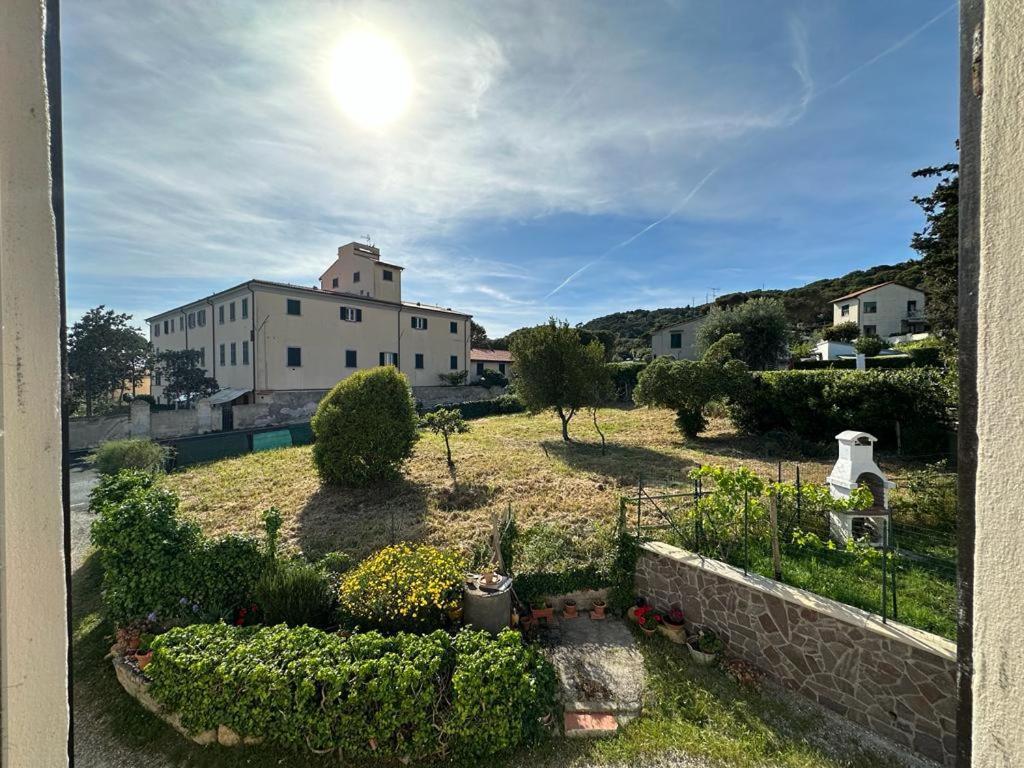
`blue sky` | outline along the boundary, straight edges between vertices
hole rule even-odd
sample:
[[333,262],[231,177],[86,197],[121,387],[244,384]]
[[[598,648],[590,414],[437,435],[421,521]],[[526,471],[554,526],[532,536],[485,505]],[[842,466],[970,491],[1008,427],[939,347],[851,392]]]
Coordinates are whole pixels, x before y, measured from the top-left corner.
[[[915,168],[954,160],[957,129],[957,15],[953,5],[935,0],[829,1],[502,2],[301,3],[183,2],[152,4],[91,0],[62,7],[68,294],[71,320],[98,303],[143,317],[253,277],[312,285],[340,245],[369,233],[386,259],[405,265],[403,297],[449,305],[472,313],[494,335],[556,315],[576,323],[614,311],[701,303],[710,292],[787,287],[914,255],[907,245],[922,216],[909,197],[927,191],[927,183],[909,178]],[[348,117],[332,94],[330,57],[339,40],[356,28],[389,38],[408,60],[414,82],[409,110],[390,126],[370,128]]]

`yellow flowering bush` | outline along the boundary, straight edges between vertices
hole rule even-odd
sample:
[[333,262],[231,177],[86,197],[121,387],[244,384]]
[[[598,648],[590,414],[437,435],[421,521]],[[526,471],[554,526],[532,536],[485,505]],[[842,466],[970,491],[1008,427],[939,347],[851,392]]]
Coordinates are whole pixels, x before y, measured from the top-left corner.
[[341,612],[353,623],[361,626],[393,630],[425,631],[442,626],[448,611],[460,607],[466,564],[460,555],[425,545],[412,545],[403,543],[388,547],[369,557],[344,576],[341,582],[339,600]]

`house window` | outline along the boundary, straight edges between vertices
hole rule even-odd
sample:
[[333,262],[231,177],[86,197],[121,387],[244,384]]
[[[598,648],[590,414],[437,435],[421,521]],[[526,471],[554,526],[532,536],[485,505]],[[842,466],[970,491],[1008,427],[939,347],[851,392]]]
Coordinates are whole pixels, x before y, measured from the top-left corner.
[[206,364],[205,359],[205,347],[201,347],[199,351],[199,365],[204,368]]
[[184,331],[186,327],[186,318],[184,314],[180,316],[178,326],[179,330]]
[[236,304],[233,300],[229,305],[229,320],[233,323],[236,319]]
[[863,335],[868,336],[872,336],[877,335],[877,325],[863,325]]
[[877,313],[877,302],[871,301],[873,302],[863,302],[863,309],[865,314],[870,314]]
[[188,315],[188,328],[192,329],[196,327],[196,313],[191,311]]
[[458,325],[457,321],[451,321],[450,324],[450,331],[453,335],[458,333]]
[[850,304],[845,304],[841,306],[841,313],[840,311],[841,316],[845,317],[849,315],[850,308]]
[[301,315],[301,304],[300,300],[294,299],[287,299],[287,314],[296,316]]
[[498,365],[499,371],[500,374],[504,376],[506,373],[506,363],[502,362],[501,361]]
[[670,348],[675,349],[681,349],[682,343],[682,332],[674,332],[670,334]]
[[161,327],[159,323],[155,323],[153,327],[153,336],[156,337],[160,337],[161,333]]
[[156,386],[162,386],[162,373],[159,369],[154,372],[154,378]]
[[458,356],[453,354],[450,358],[450,370],[458,370]]
[[339,278],[335,277],[333,278],[332,279],[332,288],[337,288],[339,285]]
[[419,330],[426,330],[428,326],[427,320],[428,319],[424,317],[414,316],[411,319],[411,328]]
[[237,365],[237,346],[235,342],[230,342],[230,365],[234,366]]
[[483,376],[485,368],[485,364],[482,362],[478,362],[476,366],[476,372],[478,376]]
[[164,334],[168,334],[169,332],[169,321],[164,319],[163,324],[163,330]]
[[301,352],[301,348],[297,347],[287,347],[287,367],[300,367],[302,363],[301,359],[302,357]]
[[382,366],[387,365],[398,366],[398,357],[397,353],[391,352],[380,352],[379,364]]
[[357,350],[346,350],[345,355],[345,364],[347,368],[357,368]]
[[382,271],[382,279],[389,282],[393,281],[393,272],[386,269]]
[[917,310],[917,300],[907,300],[907,314],[912,315],[916,314]]
[[415,369],[424,369],[424,354],[420,353],[415,353]]
[[340,307],[340,316],[341,320],[349,322],[362,322],[362,311],[360,308],[344,307]]
[[242,365],[249,365],[249,341],[242,341]]
[[355,283],[359,283],[360,281],[360,271],[359,273],[358,271],[353,273],[353,282]]
[[244,319],[248,318],[249,313],[248,302],[248,298],[243,298],[241,301],[241,317]]
[[223,304],[218,307],[218,320],[219,324],[225,324],[225,308]]
[[226,363],[226,349],[225,344],[219,344],[219,364],[223,367]]
[[206,323],[206,314],[205,309],[202,309],[197,312],[197,319],[199,327],[205,327]]

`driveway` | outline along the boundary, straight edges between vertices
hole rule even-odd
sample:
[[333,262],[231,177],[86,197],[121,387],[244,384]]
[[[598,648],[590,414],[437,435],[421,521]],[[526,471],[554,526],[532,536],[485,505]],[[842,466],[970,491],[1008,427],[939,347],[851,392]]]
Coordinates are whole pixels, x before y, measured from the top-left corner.
[[72,574],[76,571],[83,561],[89,546],[89,530],[93,517],[88,511],[89,493],[98,482],[96,473],[83,457],[71,459],[70,470],[70,515],[71,561]]

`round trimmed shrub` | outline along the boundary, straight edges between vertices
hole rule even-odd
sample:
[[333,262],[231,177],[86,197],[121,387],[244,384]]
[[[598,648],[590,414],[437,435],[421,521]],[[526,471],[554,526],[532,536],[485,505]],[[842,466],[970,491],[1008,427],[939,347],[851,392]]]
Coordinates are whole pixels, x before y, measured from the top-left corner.
[[338,383],[321,401],[311,423],[315,438],[312,455],[319,474],[324,482],[335,485],[366,486],[382,481],[394,475],[400,465],[410,454],[418,435],[418,421],[408,381],[393,365],[356,372]]
[[457,553],[443,551],[426,545],[411,545],[402,543],[388,547],[369,557],[342,578],[339,599],[340,608],[344,616],[354,623],[368,627],[392,630],[428,631],[441,626],[448,612],[461,604],[462,584],[465,574],[465,562]]
[[139,438],[130,438],[105,442],[92,454],[87,457],[101,475],[113,475],[122,470],[129,469],[152,473],[163,471],[170,453],[169,449],[152,440]]

